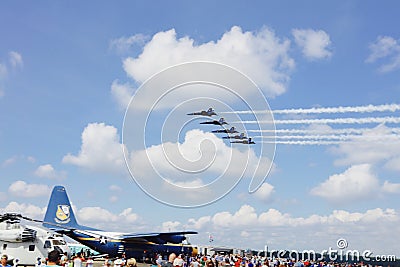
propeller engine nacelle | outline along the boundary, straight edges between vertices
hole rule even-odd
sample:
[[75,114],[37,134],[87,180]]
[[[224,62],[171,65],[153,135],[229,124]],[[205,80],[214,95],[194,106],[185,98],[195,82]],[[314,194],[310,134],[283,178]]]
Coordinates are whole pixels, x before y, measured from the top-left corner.
[[36,240],[36,236],[37,234],[36,230],[35,230],[28,228],[17,228],[15,229],[8,229],[0,231],[0,240],[6,241],[9,242],[31,242]]
[[22,243],[23,242],[28,242],[35,241],[36,239],[37,231],[29,228],[25,228],[22,233],[21,236]]

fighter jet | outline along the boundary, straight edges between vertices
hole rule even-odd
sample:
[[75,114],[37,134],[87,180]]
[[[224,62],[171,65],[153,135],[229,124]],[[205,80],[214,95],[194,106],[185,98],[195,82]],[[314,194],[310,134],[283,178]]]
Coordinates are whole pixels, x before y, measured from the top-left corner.
[[251,138],[247,138],[249,139],[246,139],[238,141],[233,141],[229,143],[233,143],[248,144],[255,144],[254,140],[253,142]]
[[231,127],[230,129],[217,130],[213,130],[212,133],[228,133],[226,134],[238,133],[235,129],[235,127]]
[[188,113],[187,115],[195,115],[208,116],[210,117],[214,115],[217,115],[213,109],[214,108],[209,108],[207,111],[203,110],[199,112]]
[[218,120],[210,121],[202,122],[199,124],[208,124],[219,125],[221,126],[225,124],[229,124],[223,119],[225,118],[221,118],[217,121]]
[[244,133],[239,134],[241,135],[229,136],[221,137],[224,139],[238,139],[243,140],[248,138],[244,135]]

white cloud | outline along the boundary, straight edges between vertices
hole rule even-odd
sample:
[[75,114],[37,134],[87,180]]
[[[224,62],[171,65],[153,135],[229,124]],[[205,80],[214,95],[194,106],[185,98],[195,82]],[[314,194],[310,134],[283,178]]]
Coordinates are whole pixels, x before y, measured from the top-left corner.
[[[187,131],[183,143],[176,143],[168,142],[158,145],[154,145],[144,150],[131,152],[130,161],[130,169],[133,175],[146,190],[155,197],[170,203],[175,203],[176,198],[187,200],[187,206],[190,201],[197,202],[203,200],[214,200],[213,195],[223,196],[223,193],[228,191],[243,174],[243,179],[249,179],[254,176],[256,181],[262,181],[267,174],[268,169],[271,163],[269,159],[262,157],[260,162],[258,157],[253,149],[248,147],[245,148],[226,145],[222,139],[211,133],[205,132],[198,129]],[[266,196],[271,189],[264,186],[260,195]],[[178,190],[175,194],[171,194],[170,190]],[[170,186],[170,183],[176,185],[177,187]],[[211,182],[215,183],[211,186],[208,186]],[[197,190],[195,194],[193,190]],[[234,176],[236,180],[232,179]]]
[[370,164],[359,164],[361,165],[356,165],[349,168],[344,172],[340,174],[335,174],[329,177],[330,178],[311,190],[311,194],[322,197],[330,201],[340,203],[344,203],[357,200],[369,198],[379,192],[379,180],[372,171]]
[[124,209],[121,213],[117,214],[106,209],[99,207],[84,207],[76,212],[77,219],[80,224],[89,226],[94,227],[108,231],[122,231],[126,232],[130,229],[141,224],[141,219],[137,214],[133,212],[131,208]]
[[[212,232],[215,244],[232,244],[236,247],[246,248],[250,242],[253,248],[263,249],[265,245],[269,245],[270,249],[274,248],[283,249],[310,249],[310,243],[313,249],[326,249],[330,246],[335,248],[337,239],[345,237],[353,249],[369,249],[376,253],[394,251],[392,247],[396,241],[389,241],[393,244],[381,244],[400,231],[400,213],[392,209],[383,209],[379,208],[368,210],[364,212],[350,212],[343,210],[334,210],[331,214],[325,215],[312,214],[307,217],[296,217],[272,208],[258,213],[251,205],[243,205],[235,212],[222,211],[214,214],[210,223],[205,223],[199,228],[195,228],[201,233]],[[206,239],[200,235],[191,237],[192,243]],[[191,219],[187,222],[189,227],[198,220]]]
[[109,222],[117,222],[118,220],[118,216],[107,210],[99,207],[84,207],[77,212],[77,216],[79,217],[79,221],[86,223]]
[[10,202],[6,207],[2,208],[0,208],[0,213],[9,213],[7,212],[13,213],[11,212],[19,213],[25,216],[35,219],[43,219],[45,212],[46,208],[41,208],[31,204],[20,204],[16,202]]
[[18,197],[22,197],[27,198],[42,196],[47,196],[49,195],[51,190],[50,190],[49,186],[45,185],[37,184],[29,184],[24,181],[19,180],[12,183],[8,189],[9,193]]
[[391,183],[387,181],[385,181],[382,187],[382,191],[385,193],[395,193],[400,194],[400,183]]
[[274,186],[268,183],[263,183],[262,185],[254,194],[255,197],[263,201],[267,202],[271,201],[273,193],[274,193]]
[[109,187],[110,191],[117,192],[121,192],[122,190],[122,188],[116,185],[112,185]]
[[2,167],[6,167],[10,165],[14,164],[18,161],[16,160],[25,160],[29,162],[30,163],[34,163],[36,159],[30,156],[27,157],[22,155],[15,155],[3,161],[1,164]]
[[243,72],[255,81],[262,89],[266,95],[273,97],[281,94],[285,92],[287,83],[289,79],[289,73],[294,67],[294,61],[288,54],[290,46],[290,41],[276,37],[274,32],[266,27],[257,32],[244,32],[239,26],[234,26],[217,41],[211,41],[207,43],[199,44],[188,36],[178,38],[174,29],[168,31],[156,33],[149,42],[146,43],[141,54],[135,58],[130,57],[124,60],[124,69],[136,82],[143,82],[149,77],[166,68],[180,63],[194,61],[211,61],[226,64],[235,68]]
[[51,164],[46,164],[38,167],[35,171],[35,175],[39,177],[51,179],[65,179],[66,177],[66,172],[64,171],[56,171]]
[[384,167],[390,170],[396,171],[400,171],[400,156],[396,155],[393,155],[391,159],[388,160]]
[[166,221],[168,222],[163,222],[161,227],[161,231],[163,232],[167,232],[174,231],[182,230],[182,227],[181,222],[175,221]]
[[392,37],[388,36],[378,36],[375,42],[370,44],[369,47],[371,53],[366,60],[367,63],[373,63],[379,60],[387,59],[388,63],[385,63],[380,66],[379,71],[384,72],[389,72],[398,69],[400,66],[400,43]]
[[129,52],[131,48],[135,45],[142,46],[148,41],[150,37],[139,33],[132,36],[127,37],[123,37],[116,39],[112,40],[110,43],[110,48],[116,50],[118,53],[123,54]]
[[295,39],[296,44],[302,49],[302,52],[305,57],[311,60],[322,59],[331,57],[332,53],[329,48],[331,44],[330,37],[325,31],[321,30],[316,31],[311,29],[293,29],[292,33]]
[[[364,164],[362,163],[374,164],[382,162],[387,163],[386,167],[393,170],[399,170],[399,166],[395,164],[400,157],[400,139],[398,135],[392,133],[391,128],[387,127],[384,125],[380,125],[374,128],[367,129],[360,135],[368,141],[360,142],[356,139],[342,143],[338,146],[330,149],[332,152],[339,155],[339,159],[335,160],[335,164],[339,165],[343,165]],[[379,138],[383,136],[385,138]]]
[[82,144],[78,155],[76,156],[69,154],[63,157],[62,162],[75,165],[95,171],[104,171],[121,173],[125,172],[126,168],[124,164],[123,150],[123,146],[119,141],[119,137],[117,133],[117,129],[115,127],[106,125],[103,123],[91,123],[82,131]]
[[12,156],[14,157],[9,158],[4,161],[3,162],[1,166],[4,167],[14,164],[17,160],[18,157],[16,156]]
[[20,70],[23,66],[23,62],[22,57],[18,52],[12,51],[10,52],[9,53],[9,63],[4,63],[0,62],[0,98],[4,96],[5,92],[5,82],[7,79],[11,70],[19,68]]
[[210,224],[211,220],[211,216],[203,216],[196,220],[197,219],[192,218],[188,220],[188,229],[204,229]]
[[123,218],[125,218],[123,219],[129,223],[134,223],[138,221],[140,217],[135,213],[131,212],[133,211],[132,208],[128,208],[124,210],[118,215]]
[[13,51],[9,52],[9,57],[10,63],[13,69],[14,68],[22,68],[23,66],[23,62],[21,54],[17,52]]
[[127,83],[123,84],[119,83],[117,79],[112,83],[111,88],[111,93],[116,102],[118,103],[121,109],[125,109],[127,108],[134,91],[134,89],[131,85]]

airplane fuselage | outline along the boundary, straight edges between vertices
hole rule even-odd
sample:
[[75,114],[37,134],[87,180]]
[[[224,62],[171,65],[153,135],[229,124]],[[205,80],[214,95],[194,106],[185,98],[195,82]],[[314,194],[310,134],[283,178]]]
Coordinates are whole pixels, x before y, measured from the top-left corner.
[[125,253],[126,257],[129,258],[133,257],[140,260],[144,258],[153,258],[158,254],[167,255],[171,253],[190,255],[197,254],[197,248],[189,245],[179,244],[158,244],[144,240],[126,241],[116,238],[111,238],[114,236],[118,236],[124,233],[113,232],[91,231],[91,232],[99,237],[95,237],[74,231],[66,234],[71,238],[102,254],[107,254],[111,257],[120,257],[122,253]]

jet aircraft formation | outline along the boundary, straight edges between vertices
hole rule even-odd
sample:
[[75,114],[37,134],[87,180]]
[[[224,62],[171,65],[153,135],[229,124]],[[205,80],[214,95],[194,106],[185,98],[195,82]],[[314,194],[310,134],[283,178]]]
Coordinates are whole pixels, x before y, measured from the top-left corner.
[[[228,124],[222,116],[219,120],[216,120],[200,122],[200,124],[213,125],[218,125],[222,127],[224,129],[213,130],[210,132],[215,133],[225,133],[228,135],[221,138],[226,139],[235,139],[234,141],[230,141],[230,143],[246,144],[250,145],[251,144],[255,144],[255,142],[250,137],[246,137],[244,133],[242,133],[239,135],[232,135],[230,134],[238,133],[238,131],[236,131],[235,127],[231,127],[230,129],[224,127],[224,125]],[[210,107],[207,111],[204,110],[186,114],[188,115],[192,115],[205,116],[212,117],[213,115],[217,115],[213,108]]]

